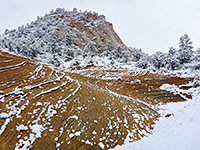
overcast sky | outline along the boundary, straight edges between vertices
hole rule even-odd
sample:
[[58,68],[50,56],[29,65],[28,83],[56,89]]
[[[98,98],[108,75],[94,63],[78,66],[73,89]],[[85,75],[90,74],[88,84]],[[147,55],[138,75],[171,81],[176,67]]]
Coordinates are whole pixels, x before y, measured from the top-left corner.
[[180,36],[187,33],[192,40],[195,48],[200,48],[200,0],[0,0],[0,34],[2,34],[6,28],[11,29],[16,28],[20,25],[28,23],[36,19],[37,15],[42,16],[46,13],[51,12],[49,11],[58,7],[66,8],[64,9],[68,10],[72,10],[75,6],[79,10],[90,10],[95,11],[100,14],[104,14],[109,22],[113,23],[114,28],[117,33],[125,44],[132,47],[141,48],[144,52],[149,53],[153,53],[157,51],[162,51],[167,52],[169,47],[172,46],[178,48],[178,44]]

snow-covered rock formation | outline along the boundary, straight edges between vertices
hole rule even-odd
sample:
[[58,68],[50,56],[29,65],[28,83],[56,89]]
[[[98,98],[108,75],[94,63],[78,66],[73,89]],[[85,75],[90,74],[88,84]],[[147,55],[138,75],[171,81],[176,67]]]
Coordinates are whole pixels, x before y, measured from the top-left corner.
[[[27,57],[33,59],[58,66],[65,64],[67,66],[79,65],[85,58],[90,59],[96,56],[101,57],[101,56],[108,57],[112,59],[113,57],[118,58],[122,61],[127,62],[127,56],[131,55],[131,53],[121,40],[114,30],[112,24],[106,21],[105,16],[99,15],[95,12],[91,12],[83,11],[85,12],[78,11],[74,7],[73,11],[67,11],[58,7],[54,12],[53,10],[49,13],[42,17],[38,17],[37,20],[25,25],[20,26],[17,30],[6,30],[4,34],[0,38],[0,47]],[[87,60],[86,62],[84,61],[87,65],[93,64],[93,60]]]

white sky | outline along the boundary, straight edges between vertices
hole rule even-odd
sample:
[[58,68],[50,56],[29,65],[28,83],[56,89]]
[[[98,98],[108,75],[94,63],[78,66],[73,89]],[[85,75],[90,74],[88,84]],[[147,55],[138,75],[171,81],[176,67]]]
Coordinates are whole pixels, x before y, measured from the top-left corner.
[[178,44],[180,36],[187,33],[192,40],[195,48],[200,48],[200,0],[0,0],[0,34],[4,32],[6,28],[11,29],[35,20],[38,15],[42,16],[46,13],[51,12],[49,11],[58,7],[66,8],[64,9],[68,10],[72,10],[75,6],[79,10],[91,10],[95,11],[100,14],[104,14],[107,20],[113,23],[114,28],[117,33],[125,44],[132,47],[141,48],[144,52],[149,53],[153,53],[157,51],[162,51],[167,52],[169,47],[172,46],[178,48]]

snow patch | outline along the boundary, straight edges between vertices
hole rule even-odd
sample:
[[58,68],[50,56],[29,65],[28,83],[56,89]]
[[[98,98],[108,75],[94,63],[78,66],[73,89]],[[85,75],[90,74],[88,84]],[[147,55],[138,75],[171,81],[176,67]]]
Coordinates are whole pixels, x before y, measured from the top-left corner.
[[42,106],[42,103],[41,102],[37,102],[36,105],[37,106]]
[[77,131],[77,132],[73,134],[73,133],[68,136],[71,138],[74,136],[80,136],[81,132],[82,131]]
[[41,134],[44,129],[43,126],[36,123],[35,125],[29,125],[29,126],[32,131],[32,132],[36,134],[36,138],[41,138]]
[[105,146],[101,141],[98,145],[99,145],[103,150]]
[[9,114],[5,113],[1,113],[0,116],[0,118],[5,119],[9,117]]
[[94,135],[98,134],[97,133],[95,130],[91,133]]
[[78,116],[74,115],[69,117],[69,118],[73,118],[77,120],[78,120]]
[[21,131],[28,130],[28,127],[21,124],[22,125],[17,126],[16,129],[17,131]]

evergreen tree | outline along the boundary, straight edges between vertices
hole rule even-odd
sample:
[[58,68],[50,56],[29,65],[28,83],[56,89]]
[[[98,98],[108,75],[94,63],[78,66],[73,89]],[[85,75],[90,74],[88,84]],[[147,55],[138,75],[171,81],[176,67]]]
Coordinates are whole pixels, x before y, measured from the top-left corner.
[[90,41],[84,48],[84,57],[89,57],[87,56],[92,57],[93,57],[97,55],[97,52],[96,43],[92,41]]
[[173,70],[178,69],[178,68],[180,65],[179,58],[178,60],[179,56],[178,53],[174,47],[170,47],[169,50],[168,55],[167,53],[167,58],[166,63],[167,61],[167,66],[165,66],[169,69]]
[[193,68],[196,70],[200,70],[200,48],[198,48],[195,53],[194,59],[192,60],[194,60],[194,64]]
[[181,64],[190,62],[193,55],[193,53],[192,48],[193,50],[192,42],[187,34],[184,35],[180,37],[179,48],[180,46],[179,53],[179,59]]
[[166,55],[162,52],[159,51],[157,52],[151,56],[151,57],[150,61],[153,66],[157,69],[161,69],[160,68],[165,66],[166,62]]
[[142,52],[142,50],[141,49],[131,48],[130,48],[132,52],[133,50],[133,55],[131,59],[133,59],[131,60],[137,62],[138,61],[147,55],[146,54]]
[[143,58],[138,61],[137,60],[136,67],[138,67],[143,69],[147,69],[149,66],[149,61],[147,57],[146,57],[144,58]]
[[195,56],[195,60],[198,62],[200,62],[200,48],[198,48],[195,53],[196,55]]

